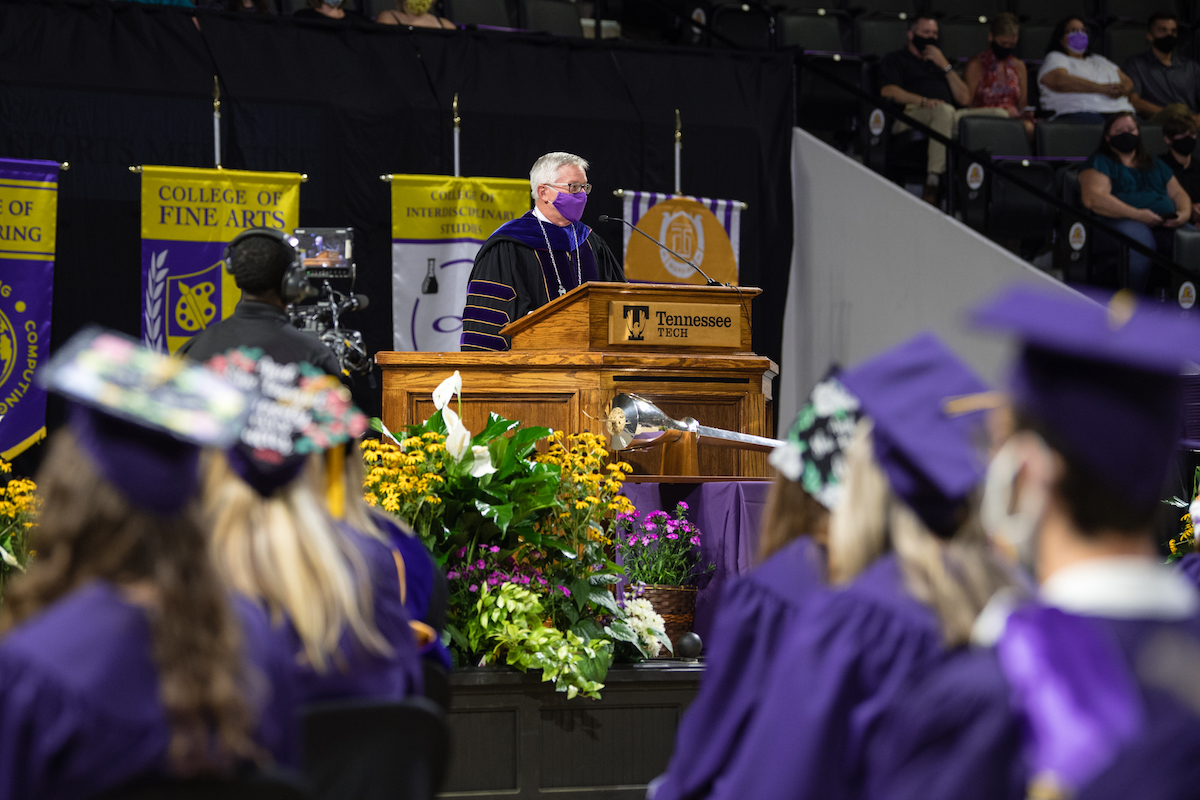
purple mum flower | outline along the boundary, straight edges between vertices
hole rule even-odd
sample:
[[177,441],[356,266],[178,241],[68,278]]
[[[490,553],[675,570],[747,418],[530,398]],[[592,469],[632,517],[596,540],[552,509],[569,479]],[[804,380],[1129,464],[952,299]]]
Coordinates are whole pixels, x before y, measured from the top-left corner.
[[686,511],[690,508],[688,504],[684,501],[680,501],[677,505],[678,508]]
[[492,545],[489,549],[489,552],[494,553],[498,553],[501,549],[497,546]]
[[467,589],[471,592],[473,592],[477,591],[478,587],[476,584],[470,584]]

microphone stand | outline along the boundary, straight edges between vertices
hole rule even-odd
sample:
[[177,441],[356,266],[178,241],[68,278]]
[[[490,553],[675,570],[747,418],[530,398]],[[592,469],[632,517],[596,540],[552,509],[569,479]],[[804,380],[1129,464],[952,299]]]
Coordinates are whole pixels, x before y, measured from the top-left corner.
[[695,264],[684,258],[661,242],[660,242],[631,223],[624,219],[607,215],[599,215],[598,220],[602,223],[613,221],[621,222],[654,243],[659,247],[672,255],[680,261],[691,267],[707,281],[707,286],[724,286],[721,283],[716,281]]

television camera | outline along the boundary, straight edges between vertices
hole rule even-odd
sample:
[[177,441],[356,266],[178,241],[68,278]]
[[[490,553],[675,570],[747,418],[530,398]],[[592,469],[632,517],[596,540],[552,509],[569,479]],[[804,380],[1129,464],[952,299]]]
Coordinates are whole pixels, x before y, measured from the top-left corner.
[[290,276],[288,311],[293,325],[301,330],[313,333],[334,353],[343,369],[352,374],[370,373],[372,362],[359,331],[342,327],[341,320],[345,314],[368,308],[367,295],[352,293],[357,271],[353,256],[353,228],[303,228],[295,230],[290,241],[297,251],[299,266],[294,276]]

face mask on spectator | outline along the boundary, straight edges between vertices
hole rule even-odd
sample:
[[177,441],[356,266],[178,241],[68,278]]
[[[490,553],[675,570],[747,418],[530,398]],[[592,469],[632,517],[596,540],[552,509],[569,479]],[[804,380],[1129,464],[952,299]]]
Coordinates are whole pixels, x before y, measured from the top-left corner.
[[1165,54],[1170,53],[1174,50],[1178,43],[1178,37],[1174,35],[1168,35],[1153,39],[1153,47],[1160,52]]
[[922,37],[914,34],[912,41],[914,47],[919,53],[923,53],[924,49],[928,46],[937,46],[939,39],[936,37]]
[[1001,60],[1006,59],[1013,54],[1014,48],[1010,47],[1004,47],[993,41],[991,44],[991,48],[996,57]]
[[1109,142],[1113,149],[1120,153],[1130,153],[1136,150],[1140,139],[1139,135],[1129,132],[1122,133],[1110,136]]
[[1187,156],[1194,152],[1197,144],[1197,138],[1194,134],[1171,140],[1171,149],[1180,155]]
[[1087,50],[1089,38],[1087,32],[1076,31],[1067,34],[1067,47],[1073,52],[1081,54]]

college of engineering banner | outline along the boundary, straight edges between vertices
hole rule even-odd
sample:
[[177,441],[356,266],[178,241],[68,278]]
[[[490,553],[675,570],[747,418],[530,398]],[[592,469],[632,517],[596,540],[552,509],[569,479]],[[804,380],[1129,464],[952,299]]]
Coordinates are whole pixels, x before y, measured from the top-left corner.
[[[664,193],[623,190],[623,218],[699,266],[719,281],[737,283],[740,252],[740,217],[743,205],[740,201],[668,195]],[[624,230],[623,258],[628,279],[641,282],[700,283],[706,282],[694,270],[659,249],[626,226]]]
[[46,393],[33,382],[33,373],[49,353],[57,214],[58,162],[0,159],[0,457],[10,460],[45,437]]
[[489,178],[460,178],[424,175],[394,175],[392,182],[393,286],[393,345],[396,350],[458,351],[468,280],[476,253],[491,233],[503,223],[520,216],[532,208],[529,180]]
[[265,227],[291,231],[297,228],[301,174],[294,173],[144,166],[142,172],[142,339],[150,347],[174,353],[182,344],[208,326],[231,315],[241,295],[222,261],[225,244],[247,228]]

